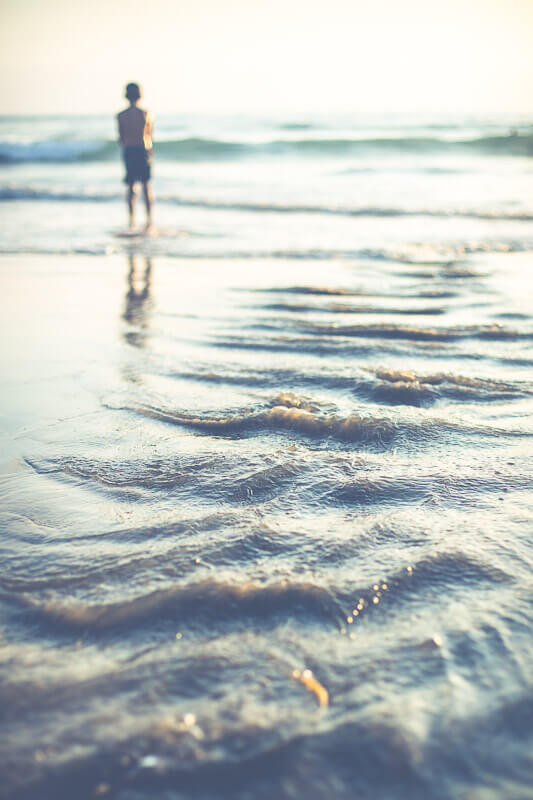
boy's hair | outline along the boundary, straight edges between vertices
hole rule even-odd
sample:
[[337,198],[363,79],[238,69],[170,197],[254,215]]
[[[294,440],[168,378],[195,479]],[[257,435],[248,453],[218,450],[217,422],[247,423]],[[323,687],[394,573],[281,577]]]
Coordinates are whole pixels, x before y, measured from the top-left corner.
[[130,102],[134,102],[140,99],[141,95],[141,90],[139,84],[131,82],[127,84],[125,92],[125,96]]

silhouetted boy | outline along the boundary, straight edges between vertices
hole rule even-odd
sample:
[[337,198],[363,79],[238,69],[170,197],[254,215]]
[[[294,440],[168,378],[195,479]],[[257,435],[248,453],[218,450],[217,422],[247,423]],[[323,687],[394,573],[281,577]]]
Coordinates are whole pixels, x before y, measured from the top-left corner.
[[135,212],[135,201],[136,197],[135,184],[140,181],[143,186],[143,193],[146,210],[146,229],[150,230],[152,223],[152,210],[153,200],[150,182],[151,172],[152,140],[152,120],[150,112],[137,107],[142,93],[137,83],[127,83],[125,95],[129,102],[129,107],[121,112],[117,116],[120,143],[123,149],[123,153],[126,170],[125,182],[128,186],[127,199],[130,229],[134,228]]

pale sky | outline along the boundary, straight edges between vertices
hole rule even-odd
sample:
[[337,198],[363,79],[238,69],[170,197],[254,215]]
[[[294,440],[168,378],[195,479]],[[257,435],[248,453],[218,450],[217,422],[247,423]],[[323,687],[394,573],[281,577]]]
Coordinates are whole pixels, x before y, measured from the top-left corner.
[[316,0],[150,0],[8,0],[3,0],[0,15],[1,111],[5,113],[80,112],[111,112],[121,105],[124,84],[131,80],[142,83],[146,104],[156,111],[301,112],[310,111],[533,112],[533,0]]

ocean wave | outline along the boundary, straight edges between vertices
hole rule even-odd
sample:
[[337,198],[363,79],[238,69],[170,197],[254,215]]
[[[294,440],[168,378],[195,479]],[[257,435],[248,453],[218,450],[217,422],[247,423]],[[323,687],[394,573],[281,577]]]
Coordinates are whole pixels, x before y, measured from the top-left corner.
[[[417,597],[422,593],[434,591],[436,586],[448,591],[463,592],[466,586],[471,586],[477,583],[484,583],[497,588],[499,584],[509,584],[513,579],[512,575],[493,564],[462,552],[442,552],[434,555],[425,555],[408,567],[398,571],[388,579],[391,586],[391,597],[409,599]],[[471,482],[475,487],[475,480]],[[450,478],[451,484],[454,478]]]
[[[169,194],[160,193],[157,198],[159,203],[210,210],[235,211],[258,213],[330,215],[345,217],[371,217],[384,218],[407,217],[464,218],[486,220],[522,221],[526,222],[533,221],[533,214],[526,211],[486,210],[480,209],[456,209],[406,208],[387,206],[368,206],[352,208],[315,205],[244,202],[190,198]],[[122,195],[117,192],[99,192],[52,190],[42,187],[8,185],[0,188],[0,202],[34,201],[53,202],[79,202],[95,203],[123,201]]]
[[533,156],[533,135],[510,134],[506,136],[493,136],[462,140],[450,140],[433,137],[401,137],[358,139],[302,139],[298,141],[275,141],[264,145],[265,151],[272,154],[285,153],[307,155],[346,155],[370,152],[375,152],[380,154],[395,153],[421,154],[425,153],[470,152],[491,155],[510,155]]
[[381,306],[369,306],[353,305],[337,303],[329,303],[326,305],[317,305],[298,303],[272,303],[261,306],[264,310],[295,313],[322,313],[326,314],[389,315],[414,316],[438,316],[445,313],[445,309],[438,307],[406,308],[389,308]]
[[[29,243],[11,243],[0,247],[0,254],[6,255],[25,254],[52,255],[106,255],[123,252],[136,252],[176,259],[222,261],[251,261],[272,260],[325,262],[334,260],[347,261],[373,261],[412,266],[412,270],[397,274],[405,277],[427,279],[436,277],[448,280],[478,279],[483,276],[476,267],[461,266],[461,262],[470,254],[486,253],[521,253],[533,251],[533,239],[496,241],[490,240],[441,245],[437,244],[394,247],[351,249],[329,248],[291,249],[244,249],[229,246],[218,249],[189,248],[183,246],[183,237],[175,231],[168,235],[133,240],[112,238],[109,231],[100,244],[93,246],[80,245],[65,246],[64,241],[36,238]],[[206,238],[209,234],[196,231],[183,231],[189,236]],[[451,297],[458,293],[454,290],[446,290],[442,297]],[[418,293],[418,297],[430,297],[434,294],[428,291],[425,295]],[[367,292],[368,296],[389,296],[385,295]]]
[[29,596],[22,597],[24,605],[42,621],[65,630],[116,630],[120,628],[137,627],[150,621],[155,621],[179,619],[181,624],[196,620],[207,622],[211,627],[214,620],[226,619],[246,625],[246,618],[266,619],[273,616],[296,617],[321,621],[336,621],[342,612],[332,595],[327,589],[311,583],[282,581],[277,583],[263,584],[252,581],[242,584],[211,580],[205,580],[154,591],[131,599],[112,603],[94,604],[56,600],[45,602]]
[[[346,610],[363,597],[364,618],[382,612],[373,599],[377,594],[374,580],[354,586],[350,579],[339,584],[325,585],[298,579],[264,582],[249,580],[243,582],[211,578],[174,583],[163,588],[137,594],[126,599],[95,603],[74,599],[46,599],[27,593],[18,594],[16,601],[43,624],[64,631],[117,631],[143,627],[148,624],[178,621],[184,627],[226,622],[238,626],[248,626],[251,618],[258,624],[269,625],[283,619],[295,618],[308,624],[331,624],[337,627],[345,617]],[[464,587],[481,583],[496,588],[502,583],[508,585],[513,578],[500,568],[461,553],[444,552],[422,558],[386,577],[382,600],[390,609],[412,602],[420,602],[421,595],[438,590],[464,592]],[[354,499],[348,489],[343,501],[350,502]],[[387,624],[388,615],[382,620]]]
[[279,126],[279,130],[305,130],[318,129],[321,127],[312,123],[300,122],[287,123],[281,124]]
[[309,333],[319,335],[372,338],[399,339],[414,341],[449,342],[470,338],[482,340],[497,341],[533,340],[533,331],[520,331],[504,327],[496,323],[491,325],[478,325],[443,328],[416,327],[407,325],[380,323],[372,325],[348,325],[299,323],[299,328]]
[[[533,251],[533,238],[519,240],[486,240],[466,241],[453,244],[411,244],[406,246],[394,247],[352,249],[330,248],[290,249],[261,249],[245,250],[241,249],[217,251],[195,252],[168,252],[171,256],[204,259],[276,259],[306,261],[355,260],[359,259],[439,269],[439,277],[450,278],[461,278],[480,277],[480,273],[475,268],[458,266],[458,262],[462,262],[469,255],[493,253],[513,253]],[[426,280],[432,273],[419,271],[404,273],[407,277],[419,277]]]
[[100,192],[102,193],[78,191],[54,190],[29,186],[25,187],[8,186],[0,188],[0,202],[34,201],[53,202],[82,202],[95,203],[116,201],[122,199],[122,196],[117,193]]
[[[443,399],[459,401],[489,402],[518,399],[533,395],[533,384],[521,381],[510,382],[466,376],[444,372],[429,374],[418,373],[412,370],[396,370],[381,367],[364,369],[372,376],[367,378],[360,375],[347,375],[279,370],[238,372],[234,374],[227,372],[182,372],[176,377],[215,384],[245,386],[267,390],[276,384],[324,390],[348,390],[355,396],[383,404],[422,407],[432,405]],[[301,399],[297,398],[298,407],[303,407]],[[282,398],[288,393],[282,392],[278,397]],[[316,410],[311,403],[309,410]]]
[[439,508],[452,507],[464,510],[493,500],[490,496],[507,492],[511,481],[513,490],[528,491],[530,484],[530,475],[523,479],[510,481],[503,476],[495,477],[483,477],[477,471],[461,474],[444,474],[437,472],[415,476],[405,467],[402,474],[381,475],[377,473],[364,474],[358,477],[333,485],[329,482],[317,483],[317,492],[321,490],[321,502],[337,506],[359,506],[366,509],[375,504],[380,507],[418,504],[423,503],[438,504]]
[[[194,137],[156,142],[154,149],[158,158],[179,161],[199,161],[220,160],[267,155],[276,156],[284,155],[310,157],[328,156],[332,157],[374,153],[383,155],[394,154],[472,153],[482,155],[495,155],[533,157],[533,134],[516,134],[489,136],[473,139],[451,140],[434,137],[338,138],[279,139],[261,143]],[[118,158],[119,149],[116,141],[88,140],[42,141],[29,143],[0,142],[0,163],[8,163],[40,161],[58,162],[81,161],[102,161]]]
[[287,287],[276,287],[256,289],[255,292],[278,294],[289,294],[334,297],[359,297],[386,298],[401,299],[402,301],[407,298],[426,299],[449,299],[457,296],[457,293],[449,290],[437,289],[424,290],[412,292],[402,291],[402,293],[382,291],[377,292],[372,290],[358,289],[350,289],[343,287],[315,286],[289,286]]
[[189,429],[212,436],[238,438],[269,433],[280,434],[286,432],[320,441],[333,440],[380,451],[391,446],[413,442],[418,446],[444,435],[455,434],[475,434],[501,437],[505,435],[524,435],[519,432],[467,425],[436,418],[426,418],[422,420],[353,414],[344,417],[331,413],[316,413],[300,408],[282,405],[276,405],[261,411],[248,410],[219,416],[189,414],[150,404],[140,404],[133,407],[124,407],[124,409],[155,420]]
[[83,161],[89,160],[94,161],[107,160],[112,157],[113,153],[118,151],[117,144],[96,139],[92,140],[79,140],[61,141],[47,140],[30,143],[0,142],[0,164],[27,162],[51,162],[55,163]]
[[[444,244],[424,242],[413,242],[396,248],[392,247],[380,248],[366,248],[358,252],[358,257],[381,261],[387,261],[416,266],[446,268],[446,275],[453,277],[467,277],[477,275],[470,268],[466,267],[464,272],[456,265],[470,255],[486,253],[501,253],[524,252],[533,248],[533,239],[524,239],[518,240],[497,240],[493,239],[466,241]],[[428,278],[427,274],[408,273],[412,277]],[[455,274],[450,268],[456,270]]]
[[324,438],[331,437],[340,441],[355,443],[380,445],[390,442],[400,430],[409,428],[409,423],[402,423],[399,427],[389,419],[359,416],[355,414],[344,418],[333,415],[319,415],[303,409],[278,405],[272,407],[265,411],[237,413],[219,417],[194,415],[176,412],[150,405],[136,406],[133,410],[142,415],[161,421],[178,425],[216,436],[235,436],[251,434],[255,432],[281,432],[285,430],[313,438]]
[[[283,493],[299,478],[308,471],[310,465],[296,458],[272,458],[267,465],[257,458],[206,457],[193,459],[182,457],[131,462],[99,460],[71,457],[39,461],[25,461],[38,474],[50,475],[59,480],[91,482],[93,489],[107,496],[112,492],[117,498],[126,497],[129,503],[146,500],[146,490],[152,493],[173,491],[174,495],[198,497],[209,503],[246,505],[271,499]],[[280,396],[280,401],[287,403],[307,403],[288,393]],[[197,521],[190,523],[189,532],[198,530]]]
[[436,402],[440,399],[449,399],[459,401],[487,402],[521,398],[533,394],[533,385],[522,383],[512,383],[496,380],[471,377],[449,373],[420,374],[410,370],[396,370],[388,368],[379,368],[374,371],[377,382],[371,384],[370,395],[375,401],[393,404],[424,405]]

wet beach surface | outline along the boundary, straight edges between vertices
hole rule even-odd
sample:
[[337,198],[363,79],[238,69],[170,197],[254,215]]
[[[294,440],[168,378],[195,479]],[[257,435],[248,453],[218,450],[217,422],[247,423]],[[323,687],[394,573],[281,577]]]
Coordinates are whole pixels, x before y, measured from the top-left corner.
[[451,798],[524,800],[531,797],[532,777],[531,415],[533,391],[532,254],[476,251],[430,259],[405,252],[396,258],[266,259],[164,258],[157,242],[127,244],[118,256],[2,256],[2,403],[0,637],[3,796],[15,799],[112,797],[127,800],[151,798]]

